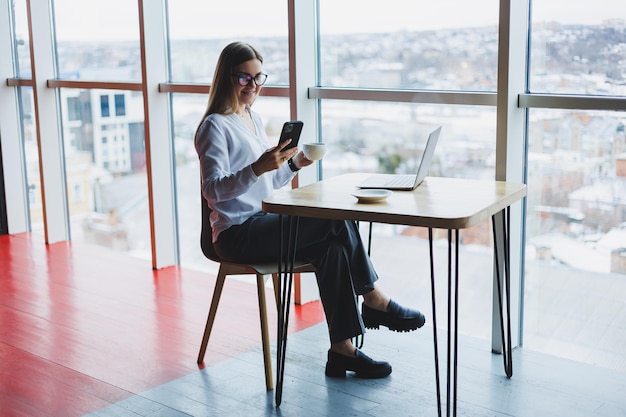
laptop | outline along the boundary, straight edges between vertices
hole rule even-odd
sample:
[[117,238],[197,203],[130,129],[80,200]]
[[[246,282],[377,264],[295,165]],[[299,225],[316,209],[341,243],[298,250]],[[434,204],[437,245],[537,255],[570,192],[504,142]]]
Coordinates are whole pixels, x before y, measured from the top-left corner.
[[375,174],[366,178],[357,187],[363,189],[377,189],[400,190],[408,191],[413,190],[420,185],[427,175],[430,168],[433,156],[442,126],[439,126],[429,134],[425,149],[423,153],[415,175],[393,174]]

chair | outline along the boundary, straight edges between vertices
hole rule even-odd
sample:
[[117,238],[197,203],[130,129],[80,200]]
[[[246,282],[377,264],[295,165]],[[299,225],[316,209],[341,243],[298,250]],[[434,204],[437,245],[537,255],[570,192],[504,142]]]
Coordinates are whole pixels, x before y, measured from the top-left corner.
[[[212,242],[212,229],[210,224],[209,217],[211,210],[202,196],[202,212],[201,247],[205,257],[220,264],[216,282],[199,353],[197,360],[198,365],[203,362],[212,328],[215,320],[216,313],[226,277],[230,275],[256,275],[263,351],[265,371],[266,389],[273,390],[272,365],[266,305],[265,282],[264,276],[268,275],[272,276],[274,287],[274,296],[278,303],[278,263],[256,264],[244,264],[224,261],[216,254]],[[294,273],[315,272],[314,265],[297,261],[294,266]]]

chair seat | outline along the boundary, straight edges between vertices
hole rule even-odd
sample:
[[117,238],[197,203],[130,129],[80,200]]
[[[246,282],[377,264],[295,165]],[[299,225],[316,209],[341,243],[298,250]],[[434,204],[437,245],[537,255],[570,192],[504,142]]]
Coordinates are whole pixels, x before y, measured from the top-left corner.
[[[222,261],[219,262],[223,265],[227,265],[234,269],[228,269],[231,271],[238,268],[248,272],[242,272],[245,273],[254,273],[262,275],[268,275],[277,274],[279,270],[277,263],[260,263],[244,264]],[[296,261],[294,264],[294,273],[316,272],[314,266],[308,263],[301,261]],[[230,272],[229,275],[234,274],[234,272]]]

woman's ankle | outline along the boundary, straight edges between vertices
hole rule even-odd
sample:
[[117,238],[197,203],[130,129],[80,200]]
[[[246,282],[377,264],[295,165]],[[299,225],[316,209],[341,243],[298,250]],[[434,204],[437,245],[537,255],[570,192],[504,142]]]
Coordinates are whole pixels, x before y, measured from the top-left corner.
[[356,355],[356,349],[353,345],[350,339],[345,340],[340,342],[332,343],[330,350],[336,353],[352,357]]
[[390,299],[384,295],[381,291],[376,288],[373,290],[363,295],[363,299],[365,304],[369,307],[376,310],[383,311],[387,311],[387,309]]

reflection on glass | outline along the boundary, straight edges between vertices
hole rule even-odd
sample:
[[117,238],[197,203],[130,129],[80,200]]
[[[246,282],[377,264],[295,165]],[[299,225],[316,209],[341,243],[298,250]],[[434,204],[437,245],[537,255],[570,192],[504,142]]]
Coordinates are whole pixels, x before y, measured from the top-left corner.
[[611,342],[622,337],[626,320],[626,170],[626,144],[625,133],[626,113],[553,110],[530,110],[529,139],[525,305],[525,347],[603,366],[626,369],[626,363],[623,357],[623,344]]
[[321,86],[449,90],[496,91],[496,81],[498,32],[498,2],[494,0],[483,0],[476,2],[441,1],[428,3],[399,0],[385,1],[383,8],[379,2],[350,0],[322,0],[320,4],[320,34]]
[[17,0],[12,3],[14,14],[13,14],[15,33],[14,31],[17,59],[17,71],[16,76],[22,78],[31,78],[32,74],[30,56],[30,41],[26,9],[26,0]]
[[24,150],[26,163],[26,175],[28,187],[28,198],[31,230],[36,231],[43,231],[43,212],[41,183],[39,167],[39,157],[36,133],[36,121],[34,115],[33,91],[31,87],[20,87],[18,90],[20,101],[20,109],[22,126]]
[[137,3],[130,3],[124,0],[92,0],[87,2],[71,0],[54,0],[55,32],[57,45],[58,77],[66,79],[75,79],[95,81],[141,81],[141,61],[139,41],[139,21]]
[[626,74],[624,67],[626,60],[626,3],[607,0],[594,1],[592,7],[573,7],[569,0],[532,0],[531,60],[530,91],[538,93],[585,94],[594,95],[617,95],[626,96]]
[[171,81],[193,83],[210,83],[219,54],[228,43],[239,40],[247,42],[254,46],[264,58],[264,72],[269,74],[267,82],[272,85],[288,85],[288,74],[287,3],[281,0],[266,0],[261,3],[255,0],[246,0],[238,1],[235,8],[229,2],[201,2],[194,0],[177,0],[168,2],[168,19],[170,46],[171,72]]
[[[200,267],[206,269],[207,262],[199,248],[199,240],[201,223],[200,212],[201,205],[200,182],[200,174],[197,155],[194,144],[194,137],[195,131],[207,106],[208,96],[197,94],[174,94],[172,102],[175,143],[176,179],[176,196],[179,215],[178,222],[180,237],[180,249],[181,265],[188,267]],[[262,117],[268,139],[268,147],[273,146],[277,143],[280,130],[284,121],[289,120],[289,104],[288,99],[267,97],[260,96],[252,107]]]
[[140,94],[128,91],[61,89],[62,123],[66,167],[68,200],[71,222],[72,240],[91,243],[123,251],[130,251],[143,256],[149,256],[150,248],[147,177],[144,141],[143,102]]

